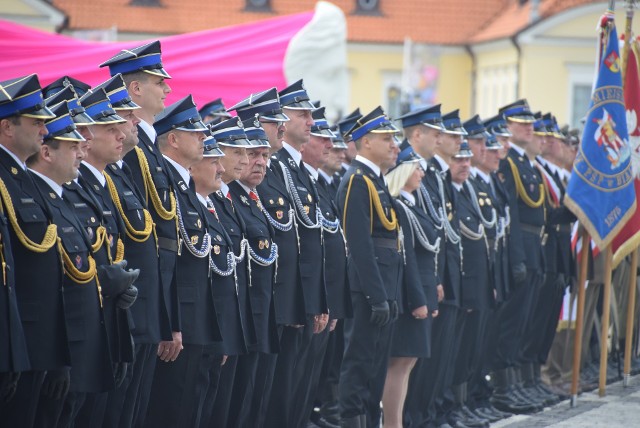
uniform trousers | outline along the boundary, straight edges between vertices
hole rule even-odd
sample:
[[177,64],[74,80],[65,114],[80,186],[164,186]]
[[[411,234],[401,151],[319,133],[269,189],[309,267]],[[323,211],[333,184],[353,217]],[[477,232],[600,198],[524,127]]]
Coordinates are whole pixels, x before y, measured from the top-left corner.
[[206,396],[201,419],[200,428],[211,428],[224,427],[228,426],[228,416],[230,403],[238,360],[238,356],[233,355],[228,357],[225,363],[220,369],[218,387],[216,391],[210,389]]
[[484,311],[486,318],[485,336],[481,338],[479,345],[480,360],[478,364],[478,368],[472,374],[468,384],[468,402],[467,406],[471,408],[482,407],[488,404],[492,394],[492,389],[486,380],[485,376],[493,370],[492,364],[494,360],[499,331],[501,327],[498,323],[498,315],[502,305],[500,302],[497,307]]
[[171,362],[158,361],[154,376],[145,425],[149,428],[162,426],[169,428],[193,428],[199,426],[203,406],[207,391],[211,387],[210,374],[215,365],[220,363],[220,355],[202,345],[183,344],[184,347],[175,361]]
[[27,428],[34,427],[40,394],[46,371],[28,371],[21,373],[14,396],[10,402],[4,405],[0,406],[0,421],[8,427],[23,427]]
[[136,343],[134,347],[134,362],[130,365],[123,384],[118,388],[108,393],[103,428],[143,428],[156,365],[158,360],[157,354],[158,344]]
[[538,327],[540,331],[539,342],[530,348],[525,350],[525,355],[530,359],[533,364],[542,364],[546,363],[555,335],[563,302],[565,286],[564,274],[547,273],[542,287],[540,296],[534,317],[533,325]]
[[270,354],[259,352],[251,352],[247,354],[239,356],[236,370],[235,379],[229,410],[228,427],[245,427],[264,426],[266,413],[269,402],[276,364],[277,354]]
[[301,348],[304,337],[304,327],[297,328],[292,326],[281,326],[280,345],[280,350],[277,356],[274,377],[277,381],[273,384],[271,397],[267,411],[266,420],[266,426],[293,426],[293,418],[295,410],[296,400],[296,388],[297,382],[302,380],[296,378],[295,372],[298,364],[303,362],[300,357]]
[[[520,345],[520,349],[517,361],[517,366],[538,362],[538,355],[543,342],[547,333],[547,324],[552,311],[559,310],[558,301],[558,293],[554,291],[549,296],[543,293],[549,292],[549,288],[545,289],[546,282],[544,273],[540,271],[536,271],[531,274],[531,280],[527,282],[527,287],[532,288],[528,311],[529,311],[521,336],[522,340]],[[551,282],[551,287],[555,287],[555,282]],[[557,314],[555,319],[557,322]]]
[[455,356],[455,361],[453,380],[453,385],[459,385],[463,383],[468,382],[473,378],[474,374],[482,370],[484,353],[486,349],[485,345],[487,334],[487,328],[490,316],[490,310],[473,310],[464,314],[464,326],[461,335],[461,340],[459,350]]
[[508,299],[503,303],[503,307],[499,312],[499,323],[501,327],[499,334],[496,350],[495,360],[493,366],[494,370],[500,370],[512,367],[518,365],[520,353],[523,347],[523,337],[528,326],[527,322],[531,313],[536,290],[532,284],[536,284],[540,275],[538,273],[528,269],[525,281],[521,284],[517,285],[514,284]]
[[393,327],[392,323],[382,326],[375,325],[370,322],[371,310],[370,304],[362,293],[352,292],[353,318],[345,320],[344,330],[345,344],[339,388],[339,400],[340,412],[343,419],[352,418],[359,415],[367,415],[367,427],[374,426],[376,415],[380,413],[379,408],[382,395],[390,351],[390,344]]
[[455,408],[455,397],[451,388],[454,384],[454,376],[456,371],[455,360],[461,349],[463,333],[467,319],[467,309],[457,308],[455,317],[455,326],[453,335],[449,340],[451,341],[449,358],[445,362],[443,369],[444,373],[443,383],[441,393],[435,397],[435,420],[438,425],[446,423],[450,414]]
[[319,405],[337,399],[333,395],[332,391],[337,389],[340,377],[340,370],[342,363],[342,358],[344,350],[344,320],[338,320],[335,329],[329,333],[329,337],[322,369],[320,376],[320,381],[316,395],[317,399],[316,405]]
[[75,427],[102,427],[105,416],[108,397],[108,392],[103,393],[95,393],[87,394],[86,398],[75,419]]
[[56,428],[72,428],[76,427],[80,428],[93,426],[91,425],[85,425],[84,422],[78,422],[77,419],[78,415],[85,404],[87,398],[90,394],[79,392],[69,392],[64,402],[61,414]]
[[433,319],[432,334],[432,350],[431,357],[419,359],[411,373],[406,401],[404,408],[404,419],[406,427],[426,427],[430,421],[435,423],[435,398],[443,393],[444,384],[447,366],[452,362],[456,321],[459,310],[456,306],[443,302],[439,306],[439,316]]
[[299,364],[296,368],[295,376],[299,380],[297,389],[298,405],[295,409],[294,418],[294,426],[305,426],[308,419],[313,408],[313,403],[318,389],[324,358],[326,352],[329,336],[328,327],[318,334],[313,334],[313,327],[310,323],[305,329],[307,330],[306,334],[308,338],[309,345],[304,348],[305,350],[302,356],[302,360],[303,364]]

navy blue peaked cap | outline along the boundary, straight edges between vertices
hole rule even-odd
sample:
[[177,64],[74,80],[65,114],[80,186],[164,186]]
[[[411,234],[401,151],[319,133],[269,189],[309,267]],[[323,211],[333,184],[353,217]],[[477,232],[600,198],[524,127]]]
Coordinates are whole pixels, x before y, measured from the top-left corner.
[[58,79],[43,88],[42,91],[45,98],[48,98],[60,91],[70,86],[73,88],[73,89],[79,98],[86,93],[91,87],[91,86],[86,83],[72,77],[68,76],[63,76]]
[[432,128],[444,131],[444,126],[442,125],[441,104],[438,104],[433,106],[417,109],[409,112],[395,119],[401,121],[403,128],[422,124]]
[[[233,117],[220,122],[211,126],[211,132],[221,146],[238,147],[243,147],[248,148],[252,147],[251,141],[250,143],[245,132],[244,125],[241,119],[237,117]],[[255,117],[253,120],[257,120]]]
[[318,108],[312,112],[312,116],[314,120],[314,124],[311,128],[311,135],[328,138],[332,138],[336,135],[331,131],[331,127],[325,117],[325,106]]
[[251,95],[228,109],[230,111],[236,111],[237,115],[243,120],[258,117],[263,120],[272,122],[281,121],[287,121],[290,119],[283,113],[278,92],[274,86],[273,88]]
[[314,110],[315,106],[312,104],[304,86],[302,78],[279,92],[280,103],[283,108],[302,110]]
[[467,138],[485,138],[489,136],[483,121],[481,119],[477,114],[463,123],[464,128],[467,133]]
[[67,102],[61,102],[51,109],[56,116],[53,119],[49,120],[45,123],[48,133],[44,138],[44,142],[50,141],[56,139],[67,141],[86,141],[77,130],[69,111]]
[[159,39],[144,45],[130,49],[125,49],[100,65],[100,67],[109,67],[110,75],[114,76],[119,73],[124,74],[134,73],[140,71],[165,78],[170,80],[171,76],[164,70],[161,58],[161,45]]
[[86,114],[89,116],[98,124],[124,123],[126,120],[119,116],[115,111],[110,103],[107,95],[103,88],[89,90],[80,100],[81,105],[85,108]]
[[13,116],[24,116],[39,119],[53,119],[56,115],[46,107],[38,78],[36,74],[15,78],[0,82],[0,119]]
[[459,109],[456,109],[442,116],[443,124],[445,129],[443,132],[448,134],[461,135],[465,136],[467,133],[462,125],[459,115]]
[[104,89],[112,106],[116,110],[132,110],[141,108],[134,102],[133,102],[129,94],[124,80],[122,74],[118,73],[107,81],[100,84],[95,89],[101,88]]
[[177,101],[166,108],[156,117],[154,127],[158,135],[162,135],[173,130],[177,130],[193,132],[205,132],[208,128],[203,122],[191,95],[187,96]]

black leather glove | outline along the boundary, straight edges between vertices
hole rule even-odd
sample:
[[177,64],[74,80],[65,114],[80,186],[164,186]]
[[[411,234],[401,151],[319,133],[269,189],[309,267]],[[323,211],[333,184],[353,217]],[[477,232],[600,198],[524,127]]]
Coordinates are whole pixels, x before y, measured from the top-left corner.
[[523,284],[526,280],[527,270],[525,265],[523,261],[513,266],[512,271],[513,277],[515,284],[515,285],[519,286]]
[[19,378],[20,378],[21,372],[6,372],[0,374],[0,403],[8,403],[13,397],[16,391]]
[[399,313],[399,308],[397,302],[398,301],[389,301],[390,311],[390,318],[389,322],[394,322],[398,319]]
[[124,381],[126,376],[128,367],[128,363],[124,362],[113,363],[113,368],[114,378],[116,389],[120,387]]
[[110,265],[103,265],[99,266],[97,271],[102,291],[102,295],[106,298],[112,298],[117,296],[126,291],[135,281],[140,273],[139,269],[130,270],[126,270],[127,263],[126,259]]
[[138,289],[134,285],[130,285],[126,290],[118,295],[116,302],[117,307],[121,309],[128,309],[134,303],[137,298],[138,294]]
[[66,396],[68,392],[70,384],[70,368],[63,368],[65,369],[51,370],[47,371],[41,390],[43,394],[53,399],[60,400]]
[[371,305],[371,313],[370,322],[378,326],[384,326],[389,322],[390,318],[390,310],[389,303],[386,301],[377,304]]

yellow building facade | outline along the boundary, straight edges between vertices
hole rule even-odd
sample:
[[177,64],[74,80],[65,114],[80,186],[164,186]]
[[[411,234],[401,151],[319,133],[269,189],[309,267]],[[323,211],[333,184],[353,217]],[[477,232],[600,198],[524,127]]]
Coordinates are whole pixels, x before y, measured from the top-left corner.
[[[576,128],[587,110],[595,72],[597,23],[606,9],[606,1],[570,9],[536,23],[511,37],[463,46],[446,46],[432,47],[439,52],[433,58],[438,68],[435,102],[441,103],[443,113],[458,108],[463,120],[477,113],[485,119],[495,115],[500,107],[519,98],[527,98],[534,111],[552,112],[561,124],[567,123]],[[390,112],[395,112],[389,97],[389,88],[402,88],[403,66],[406,62],[402,45],[378,45],[348,44],[348,61],[351,80],[350,104],[352,108],[359,106],[365,111],[382,103]],[[621,6],[616,9],[616,23],[619,35],[625,32],[625,12]],[[632,24],[636,34],[640,34],[640,15]]]

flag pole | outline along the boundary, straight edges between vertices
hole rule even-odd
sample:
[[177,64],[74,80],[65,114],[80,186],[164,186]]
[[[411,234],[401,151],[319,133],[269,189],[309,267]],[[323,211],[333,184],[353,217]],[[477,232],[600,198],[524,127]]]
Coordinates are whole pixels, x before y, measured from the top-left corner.
[[626,75],[626,67],[628,60],[631,41],[632,33],[632,24],[634,12],[634,0],[626,0],[626,9],[625,32],[625,38],[623,46],[622,59],[621,75],[624,88],[625,77]]
[[612,254],[611,247],[608,245],[604,251],[605,262],[604,271],[604,282],[603,311],[601,322],[600,364],[599,381],[599,396],[602,397],[606,394],[606,377],[608,357],[608,340],[609,326],[610,310],[612,266]]
[[573,355],[572,386],[571,384],[571,407],[577,406],[578,384],[580,373],[583,327],[584,310],[585,300],[585,290],[584,286],[586,281],[588,265],[588,256],[591,239],[586,229],[582,229],[582,246],[580,256],[580,267],[577,284],[578,299],[577,300],[577,311],[575,325],[575,335]]
[[[627,315],[625,335],[624,364],[623,373],[623,386],[628,387],[630,376],[631,352],[633,338],[633,324],[635,312],[635,308],[637,281],[638,251],[637,247],[631,254],[631,267],[629,281],[629,294],[627,310]],[[632,39],[632,24],[635,6],[635,0],[626,0],[626,10],[625,37],[622,56],[623,64],[621,68],[623,87],[625,82],[626,70],[628,62]]]
[[626,387],[629,385],[631,360],[631,354],[633,338],[633,325],[635,316],[635,307],[637,283],[637,278],[636,274],[638,265],[638,251],[636,248],[631,255],[631,263],[629,283],[629,297],[627,311],[625,343],[624,357],[623,386]]

